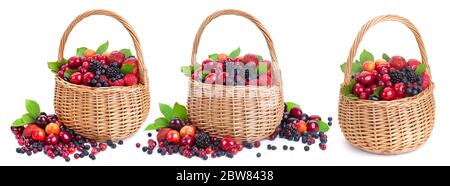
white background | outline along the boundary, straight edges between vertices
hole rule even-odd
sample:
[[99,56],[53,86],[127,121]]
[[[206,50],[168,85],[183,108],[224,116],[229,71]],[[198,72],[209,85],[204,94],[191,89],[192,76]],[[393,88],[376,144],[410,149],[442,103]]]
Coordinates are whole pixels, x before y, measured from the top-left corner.
[[[328,1],[223,0],[209,1],[205,0],[123,1],[116,0],[19,1],[4,1],[0,7],[1,94],[0,101],[0,140],[1,152],[0,165],[450,165],[448,143],[449,111],[448,56],[450,38],[449,5],[444,1],[379,0],[375,1]],[[254,15],[266,26],[274,40],[284,81],[285,100],[300,103],[304,111],[310,114],[319,114],[324,117],[333,116],[337,121],[338,89],[344,78],[338,66],[346,60],[350,47],[360,28],[369,19],[382,14],[398,14],[411,20],[418,28],[424,39],[436,87],[435,92],[437,108],[436,123],[431,137],[423,147],[414,152],[393,156],[383,156],[371,154],[355,149],[346,142],[336,122],[329,132],[328,151],[321,151],[315,144],[310,152],[303,152],[302,145],[279,139],[275,142],[278,147],[277,151],[266,151],[267,140],[261,143],[264,148],[243,151],[233,159],[224,158],[205,161],[198,159],[188,159],[178,156],[146,155],[134,147],[135,142],[146,143],[146,132],[141,132],[145,126],[160,115],[157,103],[185,103],[187,96],[187,80],[180,72],[178,67],[190,63],[192,44],[195,34],[203,19],[215,11],[227,8],[241,9]],[[66,163],[62,159],[52,160],[43,155],[29,157],[15,153],[16,142],[9,129],[10,123],[25,112],[24,103],[25,98],[37,100],[44,111],[53,112],[54,77],[47,68],[46,61],[56,61],[60,37],[68,24],[80,13],[95,8],[113,10],[125,17],[135,28],[140,37],[151,84],[151,112],[141,131],[126,141],[124,146],[99,154],[95,162],[87,158]],[[244,53],[257,53],[269,58],[265,41],[254,25],[242,18],[227,16],[212,22],[205,31],[200,46],[198,59],[206,58],[209,53],[228,52],[240,46]],[[88,18],[75,28],[67,44],[65,58],[74,55],[77,47],[83,46],[95,48],[106,40],[110,40],[110,48],[119,49],[132,46],[131,40],[120,24],[109,18],[98,16]],[[408,58],[421,58],[411,31],[398,23],[383,23],[370,30],[361,44],[360,51],[365,48],[380,57],[383,52],[402,55]],[[283,144],[294,145],[297,150],[285,152],[280,149]],[[261,151],[262,157],[257,159],[255,154]]]

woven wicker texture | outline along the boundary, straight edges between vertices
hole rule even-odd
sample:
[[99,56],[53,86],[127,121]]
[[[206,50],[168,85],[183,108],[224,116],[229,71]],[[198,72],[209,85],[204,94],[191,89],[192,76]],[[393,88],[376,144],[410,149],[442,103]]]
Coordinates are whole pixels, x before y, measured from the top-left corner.
[[230,86],[206,84],[190,80],[189,85],[188,108],[189,116],[195,125],[209,134],[214,137],[231,137],[240,142],[246,141],[251,142],[261,140],[272,134],[281,121],[284,107],[281,74],[279,69],[276,55],[272,40],[264,26],[253,16],[241,11],[228,9],[215,12],[206,18],[200,27],[196,35],[193,46],[191,64],[197,63],[196,56],[201,36],[205,28],[210,22],[218,17],[225,15],[234,15],[246,18],[255,24],[262,33],[266,40],[272,60],[272,65],[274,77],[274,83],[271,87],[253,86]]
[[[354,146],[365,151],[378,154],[398,154],[413,151],[425,143],[431,134],[435,120],[435,103],[433,93],[434,83],[428,89],[415,96],[393,101],[350,100],[341,93],[339,103],[339,120],[341,129],[344,134],[346,139]],[[362,27],[354,42],[347,60],[347,70],[345,76],[344,85],[348,85],[351,79],[350,70],[359,45],[365,33],[373,26],[381,22],[388,21],[396,21],[405,25],[413,32],[419,47],[423,63],[428,64],[426,51],[423,43],[422,38],[417,29],[410,21],[402,17],[394,15],[383,15],[375,18],[371,20]],[[429,66],[426,73],[431,76]]]
[[69,35],[72,30],[79,22],[88,17],[94,15],[100,15],[112,17],[121,23],[129,33],[133,41],[136,52],[136,56],[139,62],[140,80],[140,84],[134,86],[124,87],[112,87],[96,88],[80,85],[71,84],[56,76],[54,103],[56,113],[64,123],[68,127],[72,129],[77,133],[88,138],[101,141],[108,140],[117,140],[127,138],[137,131],[146,119],[149,113],[150,100],[149,89],[149,83],[141,49],[139,40],[136,33],[127,21],[122,17],[113,12],[106,10],[92,10],[84,13],[75,18],[63,34],[60,44],[58,57],[58,61],[63,60],[65,45]]

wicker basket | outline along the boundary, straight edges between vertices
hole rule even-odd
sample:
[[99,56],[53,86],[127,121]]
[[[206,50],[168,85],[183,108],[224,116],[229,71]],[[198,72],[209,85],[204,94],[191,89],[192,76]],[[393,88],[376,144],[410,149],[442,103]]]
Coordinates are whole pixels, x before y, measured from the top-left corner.
[[206,18],[200,27],[196,35],[193,46],[191,63],[195,65],[198,47],[202,33],[208,24],[216,18],[225,15],[234,15],[244,17],[254,23],[263,34],[266,40],[271,55],[274,78],[274,85],[269,87],[255,86],[231,86],[206,84],[191,80],[189,84],[188,109],[190,118],[196,126],[208,133],[214,137],[230,137],[234,138],[239,142],[247,141],[250,142],[264,139],[273,133],[276,127],[279,125],[282,118],[284,106],[283,101],[282,81],[272,40],[264,26],[253,16],[238,10],[222,10],[214,13]]
[[145,66],[143,62],[143,57],[139,40],[136,33],[130,25],[125,19],[113,12],[105,10],[92,10],[84,13],[75,18],[63,34],[60,44],[59,50],[58,61],[63,59],[65,45],[69,35],[72,30],[79,22],[88,17],[94,15],[100,15],[112,17],[121,23],[129,33],[133,41],[139,63],[140,80],[140,84],[134,86],[124,87],[114,87],[96,88],[80,85],[71,84],[56,76],[55,94],[54,98],[55,110],[57,114],[67,127],[71,128],[77,133],[88,138],[101,141],[108,140],[117,140],[127,138],[138,130],[149,114],[150,97],[149,92],[149,83]]
[[[413,151],[425,143],[431,134],[435,120],[435,103],[433,93],[434,83],[428,89],[415,96],[393,101],[351,100],[341,94],[339,104],[339,120],[342,131],[349,142],[354,146],[365,151],[378,154],[398,154]],[[415,37],[419,47],[423,63],[428,65],[426,73],[431,76],[428,64],[428,60],[425,48],[420,34],[415,26],[408,20],[402,17],[393,15],[385,15],[374,18],[363,26],[354,42],[347,60],[347,70],[345,76],[345,80],[343,85],[349,85],[351,76],[349,73],[352,68],[352,64],[359,45],[365,33],[373,26],[381,22],[388,21],[396,21],[402,23],[412,31]]]

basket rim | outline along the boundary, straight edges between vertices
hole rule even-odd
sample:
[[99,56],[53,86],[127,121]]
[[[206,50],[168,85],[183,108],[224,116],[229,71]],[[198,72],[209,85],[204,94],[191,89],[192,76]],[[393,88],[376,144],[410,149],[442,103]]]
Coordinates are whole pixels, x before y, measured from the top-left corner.
[[400,103],[404,103],[409,102],[422,97],[425,96],[427,96],[434,93],[433,92],[435,87],[434,83],[430,83],[432,84],[424,91],[423,91],[417,95],[400,99],[396,100],[388,101],[379,100],[381,101],[367,100],[359,100],[361,99],[356,100],[350,99],[346,96],[344,95],[340,92],[340,97],[346,101],[350,102],[354,102],[354,103],[358,102],[362,104],[385,105],[396,104]]
[[149,87],[144,84],[140,83],[136,85],[130,86],[122,86],[102,87],[91,87],[84,85],[79,85],[68,82],[64,80],[60,77],[56,75],[55,76],[55,82],[59,82],[68,88],[80,90],[87,92],[94,92],[107,93],[125,91],[134,91],[134,89],[149,89],[147,88]]

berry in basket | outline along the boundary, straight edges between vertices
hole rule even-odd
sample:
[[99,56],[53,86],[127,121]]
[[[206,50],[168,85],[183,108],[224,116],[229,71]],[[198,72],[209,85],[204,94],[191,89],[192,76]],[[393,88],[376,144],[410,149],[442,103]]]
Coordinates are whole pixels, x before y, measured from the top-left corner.
[[124,49],[117,51],[108,52],[109,41],[108,41],[98,47],[96,51],[82,47],[77,49],[76,56],[71,57],[67,60],[63,60],[60,62],[49,62],[48,66],[52,72],[57,73],[58,76],[69,82],[74,84],[95,87],[127,86],[132,86],[139,83],[139,68],[137,59],[132,55],[130,49]]
[[[351,74],[352,78],[350,85],[341,87],[342,93],[349,98],[354,99],[380,101],[380,100],[389,101],[417,95],[429,87],[431,83],[429,75],[425,73],[427,66],[416,59],[410,59],[407,61],[402,56],[394,56],[390,57],[384,53],[381,59],[374,60],[373,54],[365,50],[364,50],[360,56],[360,60],[357,60],[353,65]],[[340,66],[345,73],[346,63]]]
[[[118,146],[110,140],[106,143],[98,143],[97,141],[89,139],[77,134],[72,130],[64,126],[64,125],[55,114],[46,114],[45,112],[41,112],[38,104],[32,100],[26,100],[26,107],[28,112],[12,123],[11,130],[13,134],[14,134],[19,146],[16,148],[16,152],[20,154],[26,154],[30,156],[34,154],[42,153],[52,159],[59,157],[63,158],[67,162],[71,161],[71,156],[75,159],[87,157],[93,160],[95,160],[98,153],[106,150],[108,146],[113,149]],[[123,144],[123,141],[119,141],[119,144]]]
[[251,54],[247,54],[243,56],[239,56],[242,49],[238,48],[230,53],[229,55],[224,53],[218,54],[212,54],[208,56],[208,59],[204,60],[201,64],[197,64],[193,66],[187,66],[181,67],[181,71],[187,76],[190,77],[194,81],[202,82],[208,84],[214,84],[232,86],[244,85],[265,86],[272,86],[272,71],[271,62],[267,60],[263,60],[262,56]]

